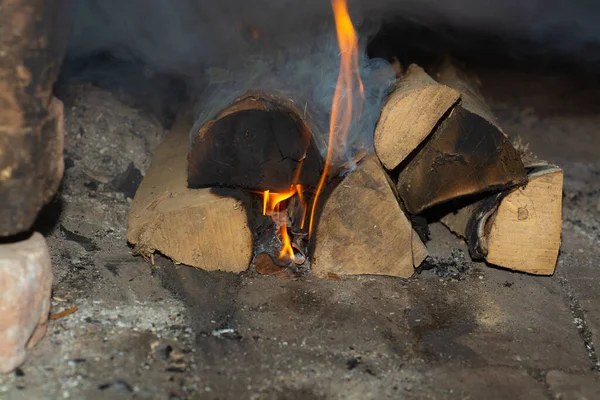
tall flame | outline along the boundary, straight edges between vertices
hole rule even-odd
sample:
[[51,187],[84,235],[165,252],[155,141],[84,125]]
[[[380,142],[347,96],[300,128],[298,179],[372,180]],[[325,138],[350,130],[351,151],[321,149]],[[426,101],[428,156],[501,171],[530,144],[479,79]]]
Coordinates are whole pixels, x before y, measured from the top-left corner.
[[354,89],[356,85],[358,89],[357,95],[359,102],[359,115],[364,101],[364,87],[359,73],[358,62],[358,39],[350,18],[346,0],[331,0],[333,10],[340,53],[340,69],[333,98],[330,121],[328,148],[324,168],[318,185],[314,194],[309,225],[309,237],[312,233],[315,211],[318,200],[328,175],[331,164],[339,162],[335,157],[343,157],[346,152],[346,142],[353,114]]
[[[364,99],[364,88],[359,72],[358,56],[359,52],[357,35],[350,18],[346,0],[331,0],[334,14],[338,42],[340,50],[340,69],[332,103],[327,153],[324,168],[313,198],[309,223],[309,238],[312,234],[315,211],[318,200],[329,174],[330,166],[341,164],[346,153],[346,143],[353,115],[354,98],[358,99],[358,117],[360,114]],[[295,261],[295,255],[287,229],[287,219],[285,213],[288,199],[297,194],[303,213],[301,227],[303,230],[306,217],[307,207],[303,194],[303,187],[297,183],[302,164],[300,164],[294,174],[293,183],[288,190],[281,192],[274,192],[267,190],[263,192],[263,215],[270,214],[279,224],[282,246],[279,256],[280,260],[287,256]],[[307,148],[311,138],[308,134]]]

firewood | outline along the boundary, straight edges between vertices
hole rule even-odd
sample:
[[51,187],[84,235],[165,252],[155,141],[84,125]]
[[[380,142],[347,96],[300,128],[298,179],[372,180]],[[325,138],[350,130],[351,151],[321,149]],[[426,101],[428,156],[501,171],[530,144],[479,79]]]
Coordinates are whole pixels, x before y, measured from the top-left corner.
[[432,135],[425,140],[418,151],[399,174],[398,181],[398,191],[409,213],[416,214],[436,205],[465,196],[524,185],[527,181],[527,175],[519,154],[499,127],[480,94],[476,82],[457,79],[457,69],[447,63],[438,74],[438,80],[460,92],[461,100],[443,120]]
[[513,270],[542,275],[553,275],[560,247],[563,171],[554,165],[541,166],[538,162],[538,166],[531,169],[527,186],[515,189],[507,193],[499,193],[480,200],[442,218],[442,222],[451,230],[466,239],[473,258],[483,258],[489,263]]
[[278,94],[259,91],[252,91],[240,97],[222,111],[214,118],[204,123],[193,136],[191,149],[188,156],[188,185],[192,188],[222,186],[255,190],[265,190],[280,191],[287,190],[293,182],[313,187],[318,183],[322,167],[322,159],[316,141],[318,137],[315,127],[304,113],[293,101]]
[[375,150],[382,164],[389,170],[395,169],[410,153],[414,151],[425,138],[431,134],[440,120],[458,100],[460,96],[459,92],[435,81],[419,66],[412,64],[397,82],[396,87],[388,97],[382,109],[380,117],[375,130],[374,139]]
[[[187,184],[187,162],[186,157],[189,145],[189,129],[192,124],[191,117],[187,120],[182,118],[176,122],[170,133],[156,151],[152,163],[135,196],[130,211],[127,238],[143,256],[149,256],[157,251],[180,263],[208,270],[221,270],[233,272],[240,272],[247,269],[252,255],[252,240],[245,210],[242,201],[229,197],[222,197],[209,188],[201,189],[188,189]],[[231,194],[244,200],[246,195],[240,190],[230,190]]]
[[401,208],[393,185],[374,153],[364,159],[359,166],[343,179],[324,200],[324,204],[320,214],[315,237],[315,244],[312,271],[317,276],[326,277],[330,274],[343,275],[368,274],[397,276],[407,278],[413,274],[414,270],[427,256],[426,249]]

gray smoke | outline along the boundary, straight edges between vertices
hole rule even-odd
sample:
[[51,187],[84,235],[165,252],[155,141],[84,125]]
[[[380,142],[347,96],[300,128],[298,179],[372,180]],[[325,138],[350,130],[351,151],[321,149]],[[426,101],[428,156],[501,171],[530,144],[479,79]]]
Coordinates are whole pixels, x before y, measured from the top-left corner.
[[[338,75],[340,55],[334,28],[332,11],[329,1],[312,1],[301,5],[297,2],[281,1],[244,2],[228,0],[212,4],[200,1],[138,0],[121,1],[107,0],[81,0],[78,4],[77,15],[71,47],[71,55],[111,48],[120,52],[121,56],[138,58],[155,70],[185,77],[195,99],[197,120],[192,133],[204,122],[248,90],[259,89],[284,94],[298,104],[309,104],[322,137],[320,142],[327,142],[329,113]],[[365,90],[365,98],[360,119],[354,118],[348,137],[348,148],[371,148],[372,133],[383,101],[394,80],[394,71],[385,61],[368,59],[365,50],[366,41],[362,40],[359,67]],[[361,23],[362,19],[356,14],[355,23],[360,24],[363,39],[374,30]]]
[[[312,121],[317,127],[322,140],[318,142],[327,142],[329,114],[338,76],[340,53],[334,32],[319,33],[300,43],[294,43],[273,45],[263,53],[248,53],[239,61],[226,68],[210,68],[205,71],[203,90],[199,91],[196,111],[197,119],[191,134],[194,134],[203,123],[232,102],[235,98],[252,89],[258,89],[280,93],[293,100],[301,111],[307,105]],[[395,78],[394,71],[385,60],[377,59],[368,59],[363,49],[359,62],[359,70],[364,86],[364,101],[360,118],[354,118],[348,136],[347,150],[358,149],[371,149],[372,144],[370,140],[383,101]],[[358,108],[357,96],[354,97]],[[325,154],[326,148],[320,148]]]
[[[123,58],[139,59],[154,71],[177,75],[185,79],[197,100],[197,125],[213,115],[247,90],[255,88],[283,92],[299,103],[308,102],[325,121],[328,116],[338,71],[339,53],[334,32],[331,6],[329,0],[257,0],[251,1],[229,0],[210,1],[194,0],[79,0],[74,2],[77,8],[69,54],[73,57],[109,50]],[[583,0],[509,0],[501,1],[461,0],[356,0],[349,3],[353,20],[359,31],[363,52],[360,58],[360,72],[365,84],[365,104],[361,120],[354,123],[349,135],[354,147],[368,147],[381,104],[393,79],[393,71],[381,60],[369,60],[364,51],[365,40],[375,33],[383,20],[399,17],[416,20],[423,24],[442,25],[538,42],[540,51],[575,52],[589,43],[600,43],[599,2]]]
[[[83,54],[109,48],[120,48],[124,55],[136,55],[157,70],[198,76],[200,70],[210,66],[230,65],[227,60],[234,59],[254,46],[248,44],[248,31],[243,27],[254,27],[258,32],[262,43],[294,40],[298,43],[314,40],[314,34],[326,31],[332,20],[329,0],[256,0],[252,1],[226,0],[214,1],[198,0],[79,0],[74,2],[77,9],[70,49],[71,54]],[[354,22],[375,22],[368,29],[364,23],[359,27],[363,36],[374,33],[379,22],[399,17],[416,20],[425,25],[444,25],[461,29],[496,35],[500,38],[508,36],[535,42],[543,52],[576,52],[587,45],[600,43],[600,2],[593,0],[515,0],[493,1],[469,0],[351,0],[349,5]]]

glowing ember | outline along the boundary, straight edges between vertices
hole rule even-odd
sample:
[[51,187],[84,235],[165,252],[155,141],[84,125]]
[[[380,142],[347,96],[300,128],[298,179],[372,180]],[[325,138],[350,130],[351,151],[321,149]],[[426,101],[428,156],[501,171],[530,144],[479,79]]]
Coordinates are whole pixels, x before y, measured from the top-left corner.
[[354,87],[358,87],[359,113],[364,99],[364,90],[358,67],[358,43],[357,36],[350,18],[346,0],[332,0],[332,6],[334,14],[338,42],[340,49],[340,69],[332,104],[328,148],[324,168],[320,180],[313,198],[309,228],[309,235],[312,235],[313,224],[316,207],[320,194],[326,181],[331,164],[340,161],[336,158],[344,155],[346,151],[346,141],[352,118]]
[[280,235],[282,242],[282,248],[278,258],[283,259],[287,255],[290,259],[295,260],[295,255],[289,236],[287,229],[287,218],[286,214],[287,204],[287,200],[297,194],[303,209],[303,219],[301,229],[303,226],[306,213],[306,204],[302,193],[303,189],[302,185],[297,184],[290,186],[290,189],[284,192],[272,192],[267,190],[262,193],[263,197],[263,215],[269,215],[273,218],[280,228]]

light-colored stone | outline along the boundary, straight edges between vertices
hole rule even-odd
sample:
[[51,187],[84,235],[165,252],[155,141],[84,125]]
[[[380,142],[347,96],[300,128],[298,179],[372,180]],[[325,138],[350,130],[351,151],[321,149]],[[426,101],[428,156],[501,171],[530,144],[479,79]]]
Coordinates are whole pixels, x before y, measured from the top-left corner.
[[43,236],[35,232],[29,239],[20,242],[0,245],[0,373],[7,373],[20,365],[25,359],[26,349],[34,346],[45,334],[50,306],[50,298],[52,282],[52,273],[50,256]]

